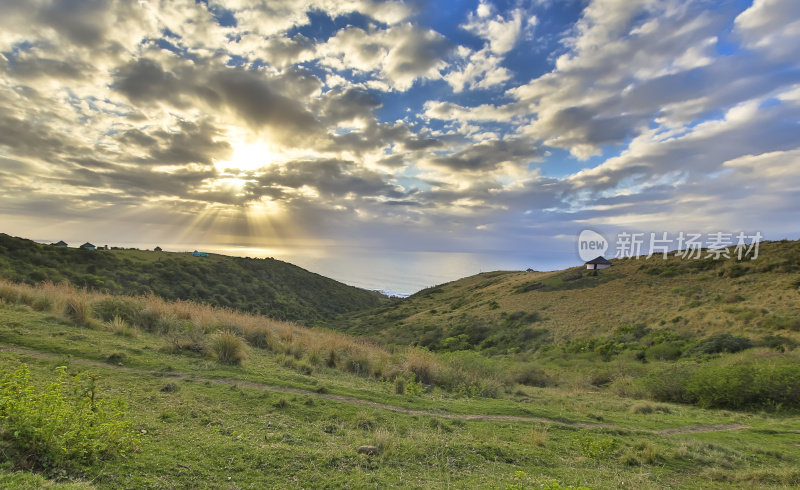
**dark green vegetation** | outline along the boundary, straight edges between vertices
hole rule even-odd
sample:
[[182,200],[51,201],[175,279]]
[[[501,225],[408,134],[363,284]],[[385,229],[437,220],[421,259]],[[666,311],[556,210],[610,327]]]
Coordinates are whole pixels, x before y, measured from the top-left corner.
[[139,295],[152,293],[169,300],[188,300],[310,324],[337,314],[372,308],[390,300],[377,293],[349,286],[278,260],[228,257],[212,254],[208,257],[194,257],[188,253],[155,252],[134,250],[90,250],[63,248],[41,244],[0,233],[0,278],[32,284],[48,281],[56,283],[66,281],[75,286],[116,294]]
[[[796,416],[698,409],[687,405],[632,400],[603,393],[515,385],[501,389],[500,398],[469,398],[410,383],[403,394],[397,394],[397,384],[321,364],[307,374],[295,368],[285,353],[255,348],[240,366],[224,365],[206,356],[173,349],[168,337],[117,323],[79,322],[46,312],[42,300],[29,305],[21,293],[13,300],[0,300],[0,372],[13,373],[28,365],[32,386],[46,386],[57,381],[60,365],[70,377],[89,371],[93,377],[97,405],[121,399],[128,407],[125,417],[137,438],[133,449],[33,472],[6,455],[0,463],[0,487],[29,488],[64,485],[68,488],[315,488],[348,486],[376,488],[544,488],[783,487],[799,485]],[[377,447],[377,455],[359,454],[362,444]]]

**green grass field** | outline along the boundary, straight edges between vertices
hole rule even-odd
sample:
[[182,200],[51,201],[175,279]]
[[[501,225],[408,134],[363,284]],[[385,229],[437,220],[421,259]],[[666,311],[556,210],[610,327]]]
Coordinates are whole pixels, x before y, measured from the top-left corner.
[[[392,382],[317,365],[310,375],[297,370],[285,355],[255,348],[241,366],[224,365],[207,356],[175,352],[165,337],[139,330],[123,333],[105,324],[78,326],[73,321],[17,303],[0,303],[0,365],[4,374],[23,363],[29,366],[34,382],[43,385],[55,378],[55,368],[63,364],[72,375],[88,370],[98,375],[97,390],[99,399],[121,399],[129,406],[125,414],[138,438],[135,450],[125,457],[105,458],[71,471],[16,468],[13,460],[2,463],[0,487],[26,488],[63,485],[70,488],[304,488],[315,487],[408,488],[478,487],[483,488],[632,488],[758,486],[788,487],[799,484],[797,415],[709,410],[683,405],[634,400],[592,390],[508,386],[498,398],[466,397],[434,388],[400,395]],[[358,454],[359,446],[377,446],[376,455]]]

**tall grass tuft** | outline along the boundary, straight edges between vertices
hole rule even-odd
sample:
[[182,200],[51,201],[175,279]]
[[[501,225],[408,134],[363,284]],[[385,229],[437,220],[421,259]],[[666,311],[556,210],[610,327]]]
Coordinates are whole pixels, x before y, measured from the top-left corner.
[[92,309],[91,304],[85,296],[80,294],[75,294],[68,298],[65,303],[64,310],[64,316],[79,325],[84,326],[90,324]]
[[137,337],[138,333],[137,329],[129,324],[123,319],[119,316],[115,316],[112,320],[106,324],[109,330],[115,334],[118,335],[131,338]]
[[248,357],[249,351],[248,345],[243,339],[232,332],[228,331],[221,331],[213,336],[211,343],[211,348],[216,355],[219,362],[230,365],[240,365]]

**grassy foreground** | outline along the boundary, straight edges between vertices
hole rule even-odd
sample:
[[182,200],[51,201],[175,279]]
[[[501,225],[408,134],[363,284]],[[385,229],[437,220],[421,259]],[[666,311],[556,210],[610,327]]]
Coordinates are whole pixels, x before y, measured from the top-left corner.
[[[580,387],[544,388],[503,384],[497,398],[469,397],[468,393],[421,385],[411,380],[401,391],[390,377],[353,371],[348,361],[314,364],[304,353],[299,361],[288,347],[302,345],[303,330],[273,337],[276,348],[254,348],[238,363],[226,364],[199,349],[178,348],[168,330],[147,329],[123,322],[121,306],[112,320],[79,315],[80,308],[69,307],[69,291],[51,291],[47,303],[32,290],[17,290],[13,301],[8,284],[0,308],[0,372],[7,373],[27,364],[34,384],[42,387],[56,379],[58,365],[75,375],[88,370],[95,375],[97,400],[126,402],[125,418],[137,436],[135,449],[122,456],[107,456],[71,469],[27,468],[4,456],[0,468],[0,487],[29,488],[64,485],[68,488],[277,488],[340,487],[363,488],[443,488],[449,486],[491,488],[561,488],[766,487],[785,488],[800,485],[797,444],[798,416],[699,409],[690,406],[629,399]],[[218,325],[225,312],[151,300],[150,308],[190,309],[188,320],[201,324],[199,311],[205,311],[209,325]],[[385,352],[384,369],[408,369],[409,356],[369,347],[368,353]],[[340,335],[341,349],[361,344]],[[362,445],[376,446],[376,454],[359,454]],[[114,300],[97,296],[92,304]],[[274,324],[275,332],[292,324]],[[0,456],[10,453],[1,445]]]

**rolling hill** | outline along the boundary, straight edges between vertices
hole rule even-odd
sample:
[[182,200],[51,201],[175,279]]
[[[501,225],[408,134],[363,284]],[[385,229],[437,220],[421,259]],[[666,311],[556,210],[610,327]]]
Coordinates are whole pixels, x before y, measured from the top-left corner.
[[326,318],[340,314],[374,308],[391,300],[381,294],[346,285],[279,260],[232,257],[212,254],[207,257],[195,257],[188,253],[178,253],[115,249],[94,251],[46,245],[0,233],[0,277],[30,284],[46,281],[57,283],[66,281],[75,286],[117,294],[139,295],[151,293],[168,300],[189,300],[313,325]]
[[688,338],[703,338],[714,335],[729,334],[776,342],[800,341],[800,241],[795,241],[761,242],[759,257],[754,260],[681,259],[673,253],[667,258],[613,260],[613,267],[600,271],[595,277],[581,266],[555,272],[527,272],[509,271],[487,272],[423,290],[402,301],[349,315],[328,325],[351,334],[366,335],[382,343],[417,344],[435,351],[478,350],[488,354],[508,354],[530,352],[579,341],[606,341],[627,330],[657,334],[660,330]]

